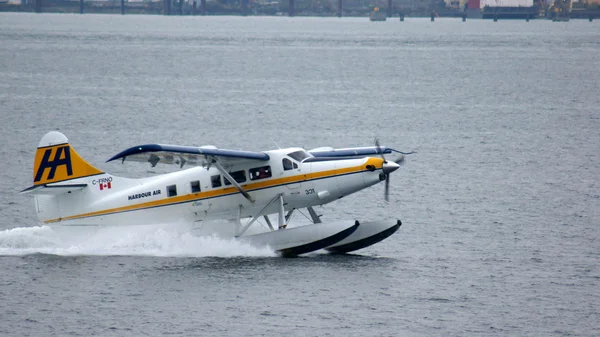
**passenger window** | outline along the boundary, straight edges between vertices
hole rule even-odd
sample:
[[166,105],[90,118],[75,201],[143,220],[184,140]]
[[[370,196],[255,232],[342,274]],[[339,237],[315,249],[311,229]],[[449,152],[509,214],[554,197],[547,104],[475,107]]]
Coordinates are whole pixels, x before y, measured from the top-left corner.
[[220,187],[222,186],[221,181],[221,176],[219,175],[213,175],[212,177],[211,175],[211,180],[212,186],[213,188]]
[[167,196],[169,197],[173,197],[177,195],[177,192],[176,185],[171,185],[167,186]]
[[287,158],[284,158],[282,161],[283,167],[285,171],[294,169],[293,168],[293,166],[292,161]]
[[257,180],[261,179],[270,178],[272,175],[271,171],[270,166],[261,166],[263,167],[252,168],[249,170],[250,180]]
[[189,184],[191,184],[191,192],[193,193],[197,193],[201,191],[200,184],[200,182],[198,181],[193,181]]
[[[246,175],[245,170],[239,170],[241,171],[230,172],[230,175],[233,177],[236,182],[241,183],[245,182],[246,180]],[[226,178],[224,178],[224,181],[225,185],[231,185],[231,182]]]

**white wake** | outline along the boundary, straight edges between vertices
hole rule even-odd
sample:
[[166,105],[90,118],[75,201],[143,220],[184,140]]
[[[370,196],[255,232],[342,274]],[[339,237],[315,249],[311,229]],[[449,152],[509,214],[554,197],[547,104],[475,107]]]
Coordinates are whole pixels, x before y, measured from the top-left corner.
[[226,257],[249,256],[276,256],[274,252],[267,247],[257,247],[231,239],[222,238],[215,236],[195,236],[177,226],[165,226],[134,226],[99,228],[52,228],[47,226],[14,228],[0,231],[0,255],[25,255],[38,253],[58,255],[100,255],[182,257]]

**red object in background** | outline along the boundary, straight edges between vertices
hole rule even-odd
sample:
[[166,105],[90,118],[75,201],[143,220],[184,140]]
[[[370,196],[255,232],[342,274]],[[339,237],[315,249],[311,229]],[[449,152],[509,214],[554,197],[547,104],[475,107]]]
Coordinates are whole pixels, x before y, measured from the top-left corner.
[[468,8],[471,9],[480,9],[480,0],[469,0],[468,4]]

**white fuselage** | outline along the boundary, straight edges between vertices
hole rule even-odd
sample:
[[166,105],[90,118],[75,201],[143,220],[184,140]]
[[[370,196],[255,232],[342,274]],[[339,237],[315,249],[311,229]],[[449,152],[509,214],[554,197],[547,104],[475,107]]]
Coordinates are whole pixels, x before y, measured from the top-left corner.
[[[227,168],[234,178],[242,177],[238,183],[252,197],[254,203],[247,199],[232,185],[225,185],[225,179],[216,167],[205,168],[198,166],[176,172],[140,179],[123,178],[104,173],[74,180],[73,183],[88,184],[85,188],[58,195],[38,195],[35,199],[37,212],[41,221],[49,225],[70,226],[76,225],[110,226],[144,224],[157,224],[182,221],[192,222],[221,219],[236,219],[255,216],[260,212],[267,214],[277,213],[279,205],[275,202],[263,210],[275,197],[282,194],[286,211],[305,207],[325,204],[380,182],[383,159],[370,157],[336,160],[305,160],[301,162],[287,156],[285,150],[268,151],[270,160],[254,164]],[[258,176],[259,167],[268,167],[269,177]],[[285,170],[283,160],[291,161],[293,166]]]

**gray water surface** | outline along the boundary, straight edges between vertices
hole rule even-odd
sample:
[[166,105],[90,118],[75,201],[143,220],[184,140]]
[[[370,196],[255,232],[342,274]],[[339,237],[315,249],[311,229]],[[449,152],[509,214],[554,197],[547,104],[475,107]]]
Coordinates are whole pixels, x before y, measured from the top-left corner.
[[[0,13],[0,156],[0,334],[8,336],[137,336],[141,335],[226,336],[426,336],[439,335],[556,336],[600,336],[600,240],[600,153],[600,26],[597,22],[499,21],[440,19],[433,23],[421,18],[373,23],[364,18],[205,17],[26,14]],[[279,258],[269,251],[219,239],[193,237],[169,226],[105,229],[89,234],[59,233],[38,223],[31,198],[17,193],[32,184],[33,153],[40,139],[48,130],[61,130],[79,154],[101,169],[119,175],[138,177],[165,172],[170,168],[104,162],[126,147],[147,143],[166,143],[261,151],[278,147],[369,146],[378,136],[384,145],[407,151],[417,150],[392,177],[390,203],[383,202],[383,183],[319,209],[325,219],[359,219],[400,218],[404,223],[399,232],[381,243],[345,257],[317,253],[294,259]]]

